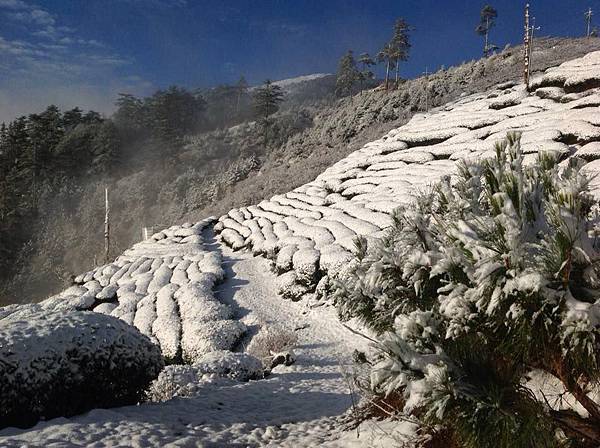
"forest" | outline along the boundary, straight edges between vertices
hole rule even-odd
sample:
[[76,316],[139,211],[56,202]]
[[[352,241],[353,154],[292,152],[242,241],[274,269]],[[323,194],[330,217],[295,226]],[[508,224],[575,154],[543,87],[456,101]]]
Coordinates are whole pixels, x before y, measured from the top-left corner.
[[281,88],[269,81],[251,92],[243,77],[235,86],[221,86],[203,91],[190,91],[180,87],[173,86],[142,99],[130,94],[120,94],[116,102],[116,111],[109,119],[94,111],[84,111],[78,108],[62,111],[52,104],[42,112],[20,117],[0,127],[0,285],[14,274],[20,251],[32,236],[32,222],[36,221],[40,203],[61,191],[72,189],[98,179],[118,179],[151,164],[164,169],[177,162],[176,156],[185,145],[185,136],[226,128],[247,120],[256,120],[259,124],[259,131],[264,134],[263,143],[276,136],[276,127],[270,117],[278,110],[283,98]]

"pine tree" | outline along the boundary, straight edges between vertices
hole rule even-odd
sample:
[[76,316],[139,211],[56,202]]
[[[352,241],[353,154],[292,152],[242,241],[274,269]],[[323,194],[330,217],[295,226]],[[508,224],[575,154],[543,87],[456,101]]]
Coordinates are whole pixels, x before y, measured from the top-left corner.
[[64,112],[63,117],[63,126],[66,131],[69,131],[73,129],[83,121],[82,111],[78,106],[72,109]]
[[495,21],[498,15],[496,10],[492,6],[488,4],[483,7],[480,14],[480,23],[475,30],[477,34],[484,37],[484,44],[483,53],[484,57],[488,57],[493,50],[498,48],[494,45],[489,44],[489,33],[491,28],[495,25]]
[[359,57],[358,61],[361,65],[361,70],[359,74],[360,86],[362,92],[364,81],[374,79],[374,73],[370,69],[370,67],[375,65],[375,61],[372,58],[368,53],[362,53]]
[[240,115],[240,108],[242,99],[246,94],[247,96],[249,86],[244,76],[241,76],[236,85],[237,100],[236,103],[236,115]]
[[338,69],[336,77],[336,94],[339,96],[343,96],[352,94],[353,88],[356,82],[360,80],[360,73],[357,68],[355,59],[351,50],[350,50],[339,60]]
[[400,63],[408,60],[410,48],[411,48],[409,33],[412,29],[402,17],[396,20],[394,27],[394,34],[390,42],[391,56],[395,61],[395,77],[396,89],[399,84],[399,67]]
[[[588,394],[600,385],[600,254],[598,205],[589,192],[589,179],[580,172],[577,158],[561,168],[552,152],[541,152],[535,165],[525,166],[518,134],[509,134],[507,140],[496,146],[496,158],[462,163],[455,180],[445,179],[413,204],[395,211],[393,225],[383,240],[369,244],[359,239],[356,259],[338,282],[335,296],[341,319],[357,318],[378,335],[370,375],[371,391],[382,397],[396,396],[391,402],[420,422],[423,430],[465,448],[505,448],[588,447],[600,445],[600,406]],[[587,417],[561,406],[560,400],[567,392],[587,413]],[[552,380],[563,387],[549,396],[541,381],[533,381],[531,375]]]
[[267,79],[261,87],[255,89],[253,93],[253,98],[254,108],[260,119],[259,121],[262,127],[264,143],[266,147],[268,143],[268,133],[270,125],[269,117],[278,111],[280,103],[284,100],[284,95],[280,86],[273,84],[271,80]]
[[273,84],[271,80],[267,79],[261,87],[255,89],[253,96],[254,103],[254,107],[257,113],[263,120],[267,120],[269,116],[270,116],[279,110],[279,105],[284,99],[284,95],[280,86]]
[[383,61],[386,65],[386,69],[384,85],[385,89],[387,90],[389,86],[389,76],[390,70],[394,70],[395,64],[396,56],[394,48],[392,47],[390,43],[384,45],[382,50],[378,53],[377,57],[377,61],[381,63]]

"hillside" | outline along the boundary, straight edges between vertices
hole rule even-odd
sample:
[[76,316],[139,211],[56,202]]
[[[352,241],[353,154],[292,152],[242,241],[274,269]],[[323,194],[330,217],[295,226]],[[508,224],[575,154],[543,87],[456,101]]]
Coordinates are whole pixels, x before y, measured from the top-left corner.
[[[256,203],[275,194],[286,192],[310,181],[329,166],[378,136],[407,122],[414,114],[425,110],[426,103],[431,108],[474,92],[483,91],[498,83],[517,79],[520,74],[521,47],[513,47],[484,60],[467,62],[432,74],[425,83],[423,78],[408,81],[395,91],[367,91],[333,103],[313,101],[281,111],[276,117],[272,141],[266,148],[250,121],[234,127],[185,137],[184,150],[173,155],[166,167],[131,155],[136,170],[108,177],[93,177],[75,187],[65,187],[44,197],[31,228],[31,239],[15,262],[16,272],[0,299],[4,303],[25,302],[38,299],[58,291],[84,266],[91,268],[101,256],[103,245],[103,191],[107,185],[111,191],[113,256],[139,240],[143,227],[158,229],[174,222],[194,221],[210,215],[219,215],[234,207]],[[596,40],[551,38],[535,40],[533,73],[600,48]],[[319,98],[329,90],[330,77],[326,76],[307,81],[301,77],[290,83],[302,98]]]
[[[425,113],[415,113],[408,121],[402,90],[387,96],[375,91],[342,103],[346,104],[327,126],[318,117],[312,130],[332,152],[309,164],[293,151],[303,140],[309,157],[324,147],[298,135],[279,152],[280,169],[295,170],[299,178],[276,184],[279,176],[265,170],[273,162],[262,163],[262,177],[272,176],[266,182],[249,179],[233,187],[249,189],[244,201],[218,218],[172,226],[131,247],[110,263],[79,274],[70,288],[29,308],[38,310],[88,309],[117,316],[133,325],[162,347],[163,355],[176,362],[193,361],[195,354],[221,350],[242,351],[261,328],[273,323],[283,324],[298,334],[296,364],[276,367],[267,379],[241,383],[205,377],[189,395],[162,403],[93,411],[83,416],[42,422],[30,430],[5,429],[0,432],[0,443],[6,446],[36,445],[54,442],[59,446],[90,444],[97,446],[161,445],[186,446],[376,446],[397,445],[415,429],[412,422],[374,424],[367,421],[359,432],[348,430],[344,425],[353,408],[353,394],[344,376],[352,370],[351,350],[366,347],[361,337],[339,323],[329,303],[330,286],[353,256],[355,236],[376,237],[391,225],[390,211],[408,202],[442,177],[455,175],[458,160],[494,157],[494,144],[510,132],[519,131],[526,164],[535,164],[539,152],[549,152],[565,165],[570,158],[583,162],[583,172],[593,175],[600,173],[600,51],[593,51],[559,65],[534,75],[530,91],[506,73],[493,69],[494,79],[459,95],[458,89],[439,94],[456,98]],[[393,121],[407,122],[360,146],[313,178],[295,186],[326,160],[340,155],[332,142],[351,141],[354,146],[378,127],[389,127]],[[0,307],[0,320],[24,310],[19,306]],[[361,105],[369,103],[373,115],[360,125]],[[460,67],[435,76],[466,78]],[[267,191],[280,193],[270,198],[249,203],[253,196]],[[213,306],[217,316],[201,321],[197,317]],[[590,184],[596,199],[600,199],[600,184],[597,177]],[[510,65],[517,66],[517,54],[504,53]],[[396,116],[381,124],[385,111]],[[547,50],[547,58],[556,57],[556,48]],[[250,191],[250,182],[264,186]],[[354,128],[356,138],[343,133]],[[557,400],[548,406],[561,406]]]

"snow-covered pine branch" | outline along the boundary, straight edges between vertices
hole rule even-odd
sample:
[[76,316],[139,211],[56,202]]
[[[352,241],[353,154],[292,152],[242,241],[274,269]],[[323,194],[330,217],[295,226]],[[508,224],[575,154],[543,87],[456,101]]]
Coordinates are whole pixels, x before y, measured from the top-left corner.
[[[457,178],[446,178],[411,205],[394,211],[394,224],[383,239],[368,244],[358,241],[358,256],[348,274],[337,283],[336,300],[342,319],[356,317],[379,335],[371,375],[371,388],[380,395],[399,395],[404,411],[420,418],[424,425],[450,435],[459,447],[554,447],[567,438],[577,446],[600,443],[600,405],[588,395],[600,381],[600,324],[598,228],[597,206],[588,191],[589,179],[580,173],[576,157],[559,164],[551,152],[540,152],[537,165],[524,167],[519,134],[511,134],[496,147],[495,159],[461,163]],[[588,417],[549,408],[533,384],[524,385],[530,372],[537,370],[556,377],[585,410]]]

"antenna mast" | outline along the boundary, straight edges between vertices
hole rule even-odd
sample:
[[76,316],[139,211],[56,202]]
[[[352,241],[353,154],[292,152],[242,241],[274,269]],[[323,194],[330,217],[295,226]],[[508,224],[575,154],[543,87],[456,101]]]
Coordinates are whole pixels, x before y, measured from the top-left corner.
[[525,8],[524,45],[524,83],[528,91],[529,89],[529,85],[530,63],[530,36],[529,13],[529,4],[526,4]]
[[588,37],[589,39],[591,32],[591,24],[593,13],[591,6],[584,14],[586,20],[587,28],[586,33],[586,37]]
[[423,73],[425,76],[425,109],[427,112],[429,107],[428,104],[428,77],[429,75],[428,68],[427,65],[424,73]]

